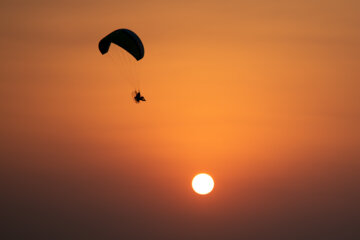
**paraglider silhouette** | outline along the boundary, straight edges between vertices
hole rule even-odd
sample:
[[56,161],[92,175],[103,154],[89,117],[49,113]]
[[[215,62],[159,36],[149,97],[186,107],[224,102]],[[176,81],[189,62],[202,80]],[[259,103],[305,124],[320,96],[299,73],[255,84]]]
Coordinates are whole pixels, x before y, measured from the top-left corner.
[[[141,40],[133,31],[126,29],[119,29],[114,31],[107,35],[99,41],[98,48],[102,55],[107,54],[112,43],[120,47],[135,58],[137,61],[141,60],[144,56],[144,48],[143,44]],[[146,101],[144,97],[141,95],[139,90],[135,92],[134,100],[137,104],[141,101]]]
[[121,47],[128,52],[138,61],[144,57],[144,47],[141,40],[140,39],[135,33],[130,30],[126,29],[119,29],[112,32],[99,41],[99,49],[102,54],[106,54],[109,50],[111,43],[115,44]]
[[136,103],[140,103],[140,101],[146,101],[146,99],[141,95],[140,91],[135,91],[134,94],[134,99]]

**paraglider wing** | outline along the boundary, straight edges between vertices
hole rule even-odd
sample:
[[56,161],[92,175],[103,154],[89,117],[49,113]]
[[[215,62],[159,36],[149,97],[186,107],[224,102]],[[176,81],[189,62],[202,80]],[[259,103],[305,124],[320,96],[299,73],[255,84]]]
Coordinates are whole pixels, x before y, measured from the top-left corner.
[[131,54],[136,60],[139,60],[143,58],[144,54],[144,47],[141,40],[140,39],[135,33],[130,30],[126,29],[118,29],[103,38],[99,43],[99,49],[102,54],[106,54],[109,50],[111,43],[115,44],[121,47]]

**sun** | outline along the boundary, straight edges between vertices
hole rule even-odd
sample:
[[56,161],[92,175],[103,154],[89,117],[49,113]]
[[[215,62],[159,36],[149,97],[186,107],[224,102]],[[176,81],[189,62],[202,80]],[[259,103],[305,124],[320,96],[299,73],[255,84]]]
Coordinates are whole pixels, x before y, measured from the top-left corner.
[[213,178],[209,175],[205,173],[200,173],[195,176],[192,181],[192,187],[195,192],[201,195],[205,195],[209,193],[213,190],[214,186],[214,182]]

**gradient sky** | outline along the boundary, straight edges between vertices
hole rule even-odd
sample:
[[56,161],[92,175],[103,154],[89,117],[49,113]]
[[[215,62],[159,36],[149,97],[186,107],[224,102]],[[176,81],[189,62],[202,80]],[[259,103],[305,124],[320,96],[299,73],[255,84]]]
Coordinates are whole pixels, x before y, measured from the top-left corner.
[[[190,239],[303,240],[360,239],[360,93],[360,2],[355,0],[253,1],[222,1],[218,0],[196,1],[116,1],[112,0],[94,1],[6,1],[0,2],[0,49],[0,174],[2,228],[0,239]],[[98,40],[116,28],[130,28],[140,36],[145,46],[145,58],[128,68],[121,62],[116,67],[96,49]],[[198,172],[209,172],[215,180],[214,192],[206,196],[198,196],[191,190],[191,179]],[[148,102],[137,105],[131,100],[132,85],[128,84],[132,70],[141,85],[141,90]]]

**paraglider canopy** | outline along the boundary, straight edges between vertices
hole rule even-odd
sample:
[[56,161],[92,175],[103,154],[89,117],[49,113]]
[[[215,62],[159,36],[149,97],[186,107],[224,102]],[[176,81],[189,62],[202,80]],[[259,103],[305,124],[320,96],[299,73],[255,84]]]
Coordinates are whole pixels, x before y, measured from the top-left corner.
[[106,54],[108,51],[111,44],[112,43],[117,45],[121,47],[131,54],[138,61],[143,58],[144,54],[144,47],[141,40],[140,39],[135,33],[130,30],[126,29],[118,29],[109,34],[99,41],[99,49],[102,54]]

